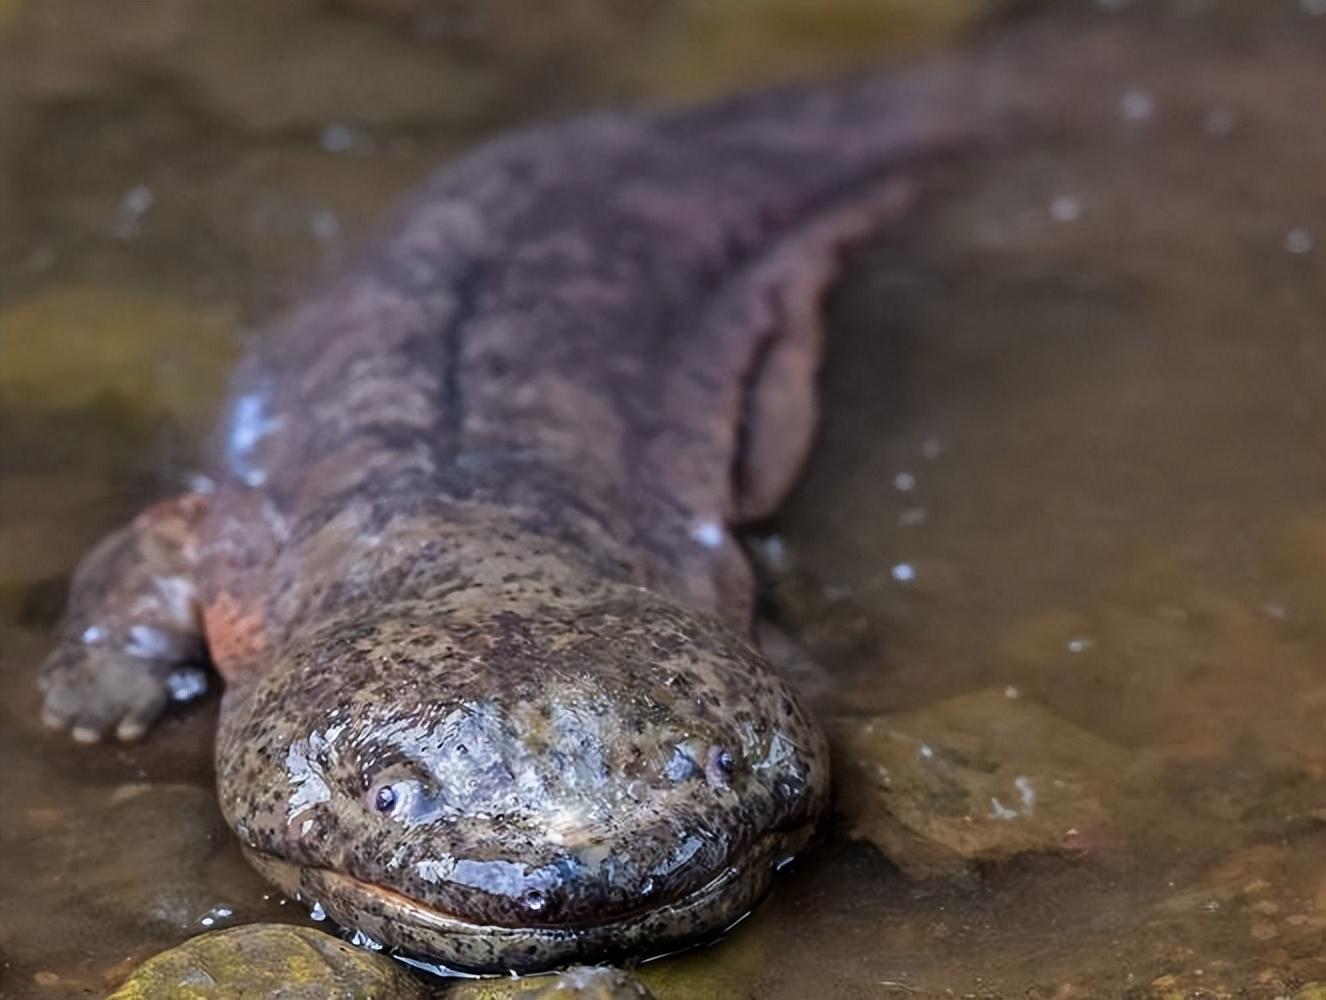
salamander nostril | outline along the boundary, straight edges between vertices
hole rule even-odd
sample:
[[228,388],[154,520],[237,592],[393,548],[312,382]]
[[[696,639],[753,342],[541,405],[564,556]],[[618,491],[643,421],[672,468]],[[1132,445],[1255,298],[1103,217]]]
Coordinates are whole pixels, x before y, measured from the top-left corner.
[[547,895],[542,889],[536,888],[529,888],[522,893],[521,901],[525,908],[533,913],[537,913],[542,911],[546,908],[548,900]]
[[789,805],[796,802],[801,796],[806,786],[804,778],[799,774],[794,773],[779,777],[776,781],[774,787],[775,794],[784,804]]

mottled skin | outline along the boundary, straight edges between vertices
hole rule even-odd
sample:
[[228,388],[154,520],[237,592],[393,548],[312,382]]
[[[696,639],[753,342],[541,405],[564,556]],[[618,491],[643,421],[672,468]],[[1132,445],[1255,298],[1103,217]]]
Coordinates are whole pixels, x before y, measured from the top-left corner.
[[658,953],[722,930],[757,902],[777,865],[803,847],[827,806],[829,776],[823,734],[750,643],[753,579],[732,528],[771,511],[793,481],[813,433],[819,300],[841,247],[904,207],[917,165],[951,138],[959,104],[947,73],[934,71],[777,90],[678,113],[601,114],[500,139],[434,176],[365,255],[268,330],[239,373],[214,488],[154,507],[87,557],[76,579],[62,644],[43,672],[47,719],[84,740],[139,737],[164,705],[169,672],[206,654],[226,681],[216,758],[222,811],[257,867],[288,891],[322,904],[334,920],[402,950],[473,971],[528,970],[613,955]]

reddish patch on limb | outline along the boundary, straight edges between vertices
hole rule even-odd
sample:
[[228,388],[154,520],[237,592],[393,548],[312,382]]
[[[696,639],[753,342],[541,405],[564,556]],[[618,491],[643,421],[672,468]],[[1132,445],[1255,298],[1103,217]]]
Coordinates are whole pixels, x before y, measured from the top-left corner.
[[266,620],[261,608],[244,606],[228,593],[222,593],[204,609],[204,632],[212,661],[218,670],[230,680],[258,660],[266,648]]
[[146,552],[150,560],[153,553],[170,553],[165,558],[169,561],[178,556],[191,562],[194,557],[197,529],[210,508],[210,498],[196,493],[187,493],[182,495],[155,503],[139,514],[133,522],[133,528],[149,546]]

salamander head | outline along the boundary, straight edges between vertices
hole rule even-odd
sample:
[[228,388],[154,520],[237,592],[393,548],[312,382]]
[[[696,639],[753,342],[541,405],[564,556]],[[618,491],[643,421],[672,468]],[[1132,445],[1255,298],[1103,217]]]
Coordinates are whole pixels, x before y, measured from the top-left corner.
[[722,930],[747,912],[767,888],[774,867],[803,847],[827,803],[827,754],[822,734],[755,651],[725,628],[636,588],[623,587],[589,601],[540,603],[535,611],[390,608],[368,621],[326,627],[263,679],[228,694],[217,753],[222,808],[256,866],[288,892],[321,904],[336,922],[402,951],[470,971],[528,971],[606,955],[660,953]]

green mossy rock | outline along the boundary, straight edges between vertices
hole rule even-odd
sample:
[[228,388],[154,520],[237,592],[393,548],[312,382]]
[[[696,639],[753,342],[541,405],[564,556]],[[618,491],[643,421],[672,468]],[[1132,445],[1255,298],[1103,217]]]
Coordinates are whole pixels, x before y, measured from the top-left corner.
[[429,994],[404,966],[383,955],[364,950],[312,929],[278,924],[253,924],[203,934],[146,961],[109,1000],[298,1000],[416,1000]]

